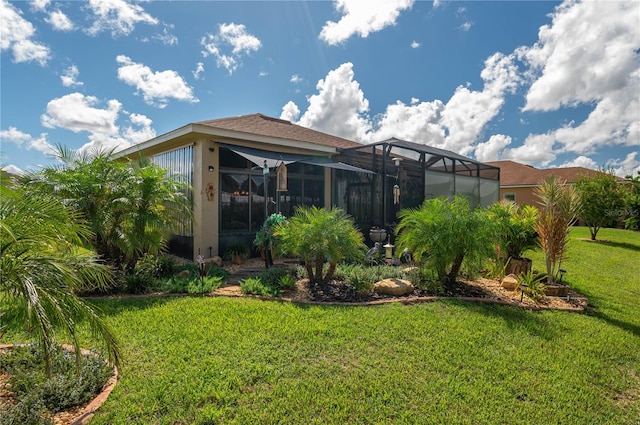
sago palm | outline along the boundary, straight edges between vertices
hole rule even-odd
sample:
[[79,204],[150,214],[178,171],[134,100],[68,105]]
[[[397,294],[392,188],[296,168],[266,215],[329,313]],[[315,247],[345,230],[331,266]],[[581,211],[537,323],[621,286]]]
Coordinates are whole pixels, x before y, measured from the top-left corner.
[[90,232],[81,224],[79,215],[52,197],[34,193],[30,194],[16,192],[2,186],[0,190],[0,281],[0,293],[1,305],[23,313],[27,329],[35,333],[43,348],[46,362],[47,374],[51,373],[50,354],[55,343],[56,332],[60,330],[67,334],[76,349],[76,357],[79,365],[81,356],[78,337],[78,326],[83,322],[87,323],[95,336],[103,341],[110,359],[117,365],[119,357],[118,341],[112,331],[99,315],[97,310],[77,296],[75,291],[96,287],[107,287],[111,282],[110,269],[97,261],[96,256],[80,247],[82,240],[90,236]]
[[[304,261],[308,277],[311,283],[321,283],[330,281],[334,274],[337,264],[343,261],[361,258],[364,248],[364,237],[355,226],[353,218],[345,213],[342,209],[336,208],[329,210],[312,206],[301,206],[296,209],[294,214],[286,225],[278,226],[275,231],[275,235],[281,239],[281,249],[285,252],[300,256]],[[327,273],[323,275],[324,263],[328,263]]]

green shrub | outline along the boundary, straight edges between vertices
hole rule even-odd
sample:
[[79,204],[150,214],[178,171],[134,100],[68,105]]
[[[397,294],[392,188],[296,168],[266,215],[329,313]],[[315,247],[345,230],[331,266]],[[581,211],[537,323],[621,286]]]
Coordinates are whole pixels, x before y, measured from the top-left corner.
[[200,277],[191,279],[188,283],[186,288],[186,292],[190,294],[202,294],[209,293],[214,290],[222,286],[223,281],[222,277],[218,276],[209,276],[200,278]]
[[277,297],[281,296],[282,292],[279,287],[276,287],[265,284],[260,277],[252,277],[240,281],[240,287],[241,291],[245,294],[249,294],[265,296]]
[[284,290],[292,290],[296,288],[296,279],[290,273],[280,277],[279,284],[280,288]]
[[544,298],[546,286],[543,281],[546,276],[541,275],[531,272],[523,273],[518,276],[518,282],[516,290],[522,290],[525,295],[536,302]]
[[407,209],[399,212],[400,222],[396,228],[398,249],[408,248],[417,262],[427,265],[436,271],[438,281],[445,285],[454,285],[464,261],[466,270],[480,270],[486,260],[493,255],[496,230],[496,222],[488,218],[486,210],[478,208],[472,211],[466,198],[457,196],[452,200],[441,198],[426,200],[419,209]]
[[10,408],[0,406],[0,423],[48,423],[38,418],[43,407],[52,412],[56,412],[85,404],[98,394],[112,373],[112,369],[101,359],[90,355],[81,357],[80,375],[77,374],[75,354],[66,351],[57,346],[51,354],[52,368],[52,377],[46,378],[43,353],[39,347],[34,344],[24,347],[16,347],[12,350],[2,355],[2,361],[0,365],[0,372],[7,372],[10,376],[10,383],[15,396],[19,403]]

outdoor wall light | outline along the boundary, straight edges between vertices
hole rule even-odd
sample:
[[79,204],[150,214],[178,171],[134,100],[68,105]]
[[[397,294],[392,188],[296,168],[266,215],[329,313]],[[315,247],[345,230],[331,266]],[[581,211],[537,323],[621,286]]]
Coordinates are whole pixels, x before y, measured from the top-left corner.
[[213,165],[209,165],[208,167],[208,171],[211,172],[215,171],[214,170],[214,166]]
[[402,162],[402,158],[401,158],[396,157],[392,158],[392,160],[397,168],[398,166],[399,168],[400,164],[401,160]]
[[214,152],[215,150],[215,148],[214,147],[209,147],[208,149],[210,152]]

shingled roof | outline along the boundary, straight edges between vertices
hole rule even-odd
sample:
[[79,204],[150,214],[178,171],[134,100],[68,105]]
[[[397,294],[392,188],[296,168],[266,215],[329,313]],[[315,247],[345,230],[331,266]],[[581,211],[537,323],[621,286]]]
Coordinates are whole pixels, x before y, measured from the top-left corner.
[[258,113],[254,114],[202,121],[194,123],[201,125],[222,129],[263,136],[306,142],[338,148],[344,148],[359,147],[363,144],[304,127],[294,124],[289,121],[271,117]]
[[487,162],[486,164],[492,165],[500,168],[500,184],[502,187],[517,186],[536,186],[542,183],[548,177],[552,175],[569,183],[575,183],[581,176],[599,173],[597,171],[582,167],[551,168],[547,169],[539,169],[532,166],[508,160],[503,161]]

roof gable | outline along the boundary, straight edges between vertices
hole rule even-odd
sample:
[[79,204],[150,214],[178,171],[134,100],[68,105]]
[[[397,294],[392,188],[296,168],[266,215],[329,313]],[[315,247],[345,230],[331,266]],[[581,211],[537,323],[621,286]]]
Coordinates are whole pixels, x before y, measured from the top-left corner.
[[235,117],[207,120],[194,123],[195,124],[221,129],[269,137],[305,142],[338,148],[346,148],[362,146],[362,144],[346,139],[297,125],[285,120],[271,117],[258,113],[257,114],[245,115]]

